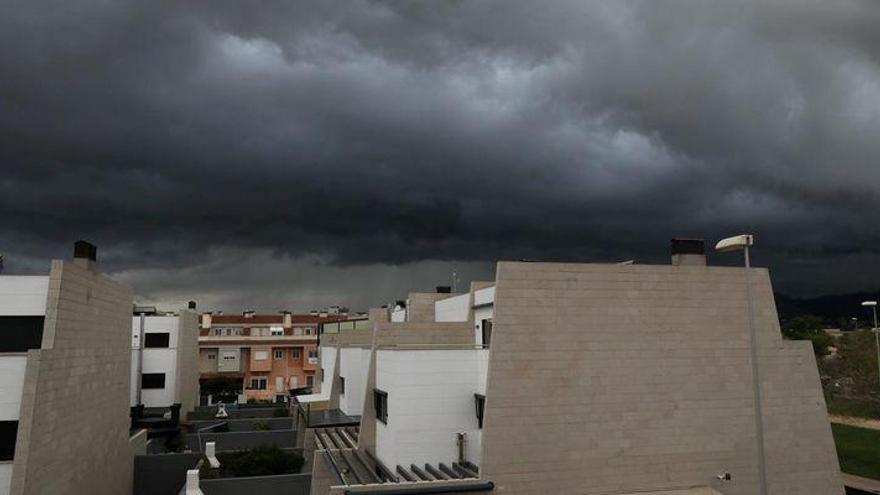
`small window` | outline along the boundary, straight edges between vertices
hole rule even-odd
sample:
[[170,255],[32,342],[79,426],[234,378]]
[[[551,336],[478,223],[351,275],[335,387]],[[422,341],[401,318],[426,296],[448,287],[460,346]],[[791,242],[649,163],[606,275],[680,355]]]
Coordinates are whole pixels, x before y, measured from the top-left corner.
[[387,392],[378,389],[374,389],[374,404],[375,412],[377,420],[381,421],[383,424],[387,424],[387,402],[388,396]]
[[318,356],[318,351],[316,350],[312,350],[308,351],[308,357],[311,358],[317,358]]
[[165,389],[165,373],[144,373],[141,377],[141,388],[146,390],[147,389]]
[[223,360],[226,361],[232,361],[237,359],[237,357],[235,354],[229,353],[225,353],[223,356]]
[[283,327],[271,327],[271,335],[274,336],[282,336],[284,335],[284,331]]
[[144,348],[168,348],[170,340],[170,334],[166,332],[164,333],[146,333],[144,336]]
[[276,360],[280,360],[284,359],[284,353],[283,349],[278,349],[274,350],[274,359]]
[[250,381],[251,389],[264,390],[267,388],[267,377],[252,377]]
[[313,329],[309,327],[308,327],[306,328],[305,329],[305,335],[312,335],[313,331]]
[[308,375],[306,375],[306,386],[311,387],[315,386],[314,385],[314,375],[310,374]]
[[483,425],[484,412],[485,402],[485,396],[481,394],[474,394],[475,398],[475,404],[476,416],[479,428],[482,429]]
[[291,350],[291,355],[292,359],[300,359],[301,355],[300,350],[299,348],[295,348]]
[[40,349],[42,342],[42,337],[44,322],[44,316],[0,316],[0,332],[4,336],[0,341],[0,352],[26,352],[30,349]]
[[340,382],[340,394],[344,395],[345,393],[345,381],[344,377],[341,377],[339,378]]
[[18,425],[18,421],[0,421],[0,461],[9,461],[13,460],[16,442]]
[[210,360],[216,360],[217,356],[215,353],[208,353],[207,355],[207,359]]
[[482,331],[482,344],[484,348],[488,348],[490,346],[493,323],[491,319],[483,319],[481,323]]

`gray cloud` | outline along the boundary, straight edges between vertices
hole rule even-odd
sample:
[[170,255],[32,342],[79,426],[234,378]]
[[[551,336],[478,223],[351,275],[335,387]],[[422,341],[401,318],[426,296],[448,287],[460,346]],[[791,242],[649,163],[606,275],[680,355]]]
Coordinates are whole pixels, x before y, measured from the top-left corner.
[[[225,286],[204,268],[224,269],[229,283],[239,277],[227,264],[213,265],[206,253],[235,252],[241,264],[282,263],[265,274],[294,285],[281,293],[317,304],[393,297],[390,290],[408,285],[402,279],[377,293],[367,285],[340,283],[335,294],[304,296],[312,285],[363,274],[403,277],[429,286],[456,265],[479,266],[483,277],[497,258],[664,260],[666,239],[674,235],[720,236],[745,229],[756,232],[763,247],[758,260],[772,267],[782,290],[800,294],[870,287],[878,271],[877,222],[880,144],[880,11],[872,1],[780,2],[551,2],[301,2],[243,4],[239,2],[7,2],[0,23],[0,206],[3,216],[0,244],[11,268],[32,269],[38,259],[57,255],[73,238],[86,237],[100,245],[107,268],[132,282],[142,294],[215,293]],[[231,285],[216,301],[247,300],[261,284],[253,280]],[[852,265],[859,278],[834,268]]]

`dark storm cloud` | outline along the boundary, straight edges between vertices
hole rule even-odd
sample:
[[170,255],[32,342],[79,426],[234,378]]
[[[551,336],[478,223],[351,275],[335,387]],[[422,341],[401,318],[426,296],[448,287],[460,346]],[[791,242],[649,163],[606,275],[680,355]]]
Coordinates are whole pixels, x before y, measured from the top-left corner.
[[[878,260],[877,193],[880,180],[880,9],[873,1],[778,1],[770,2],[385,2],[5,2],[0,20],[0,201],[3,250],[25,261],[53,255],[73,238],[86,237],[100,244],[110,267],[151,291],[174,286],[173,270],[212,266],[205,253],[288,265],[294,274],[305,260],[352,269],[438,260],[453,264],[508,258],[662,260],[666,240],[673,235],[719,236],[748,228],[760,235],[766,261],[790,291],[837,289],[848,276],[820,266],[857,258],[869,266]],[[223,286],[196,269],[194,291]],[[139,270],[171,270],[164,282]],[[256,287],[256,281],[223,299]]]

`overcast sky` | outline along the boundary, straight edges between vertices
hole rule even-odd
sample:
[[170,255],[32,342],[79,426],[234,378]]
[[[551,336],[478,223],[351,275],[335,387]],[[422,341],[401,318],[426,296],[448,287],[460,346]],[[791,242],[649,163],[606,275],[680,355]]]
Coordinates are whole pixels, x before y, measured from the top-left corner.
[[[496,259],[667,262],[669,237],[718,237],[748,231],[758,235],[757,263],[771,268],[777,290],[804,295],[880,288],[880,222],[880,2],[821,0],[724,1],[354,1],[0,1],[0,247],[9,273],[44,270],[48,258],[69,257],[72,241],[83,237],[98,245],[101,268],[133,285],[140,301],[176,305],[195,298],[204,309],[304,310],[337,303],[361,309],[405,296],[407,290],[449,283],[454,270],[462,281],[492,278]],[[728,254],[711,262],[733,262]]]

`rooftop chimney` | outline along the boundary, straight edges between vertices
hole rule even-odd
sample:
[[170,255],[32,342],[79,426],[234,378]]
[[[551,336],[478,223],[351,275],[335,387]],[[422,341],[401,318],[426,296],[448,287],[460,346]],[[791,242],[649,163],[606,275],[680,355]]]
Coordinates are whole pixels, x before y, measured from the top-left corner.
[[292,326],[292,315],[290,311],[284,311],[282,312],[283,316],[283,328],[291,328]]
[[79,240],[74,243],[74,263],[89,269],[93,269],[96,262],[96,258],[97,248],[92,244],[86,241]]
[[208,312],[202,314],[201,324],[201,328],[204,329],[210,329],[212,324],[212,313]]
[[449,286],[437,286],[436,289],[436,293],[441,294],[447,294],[451,293],[451,287]]
[[683,239],[673,238],[671,242],[672,266],[706,266],[705,244],[703,239]]
[[252,310],[246,310],[248,311],[244,311],[243,314],[244,318],[253,318],[255,314],[256,313]]
[[195,310],[197,306],[196,302],[191,300],[191,301],[188,302],[188,309],[193,310]]

